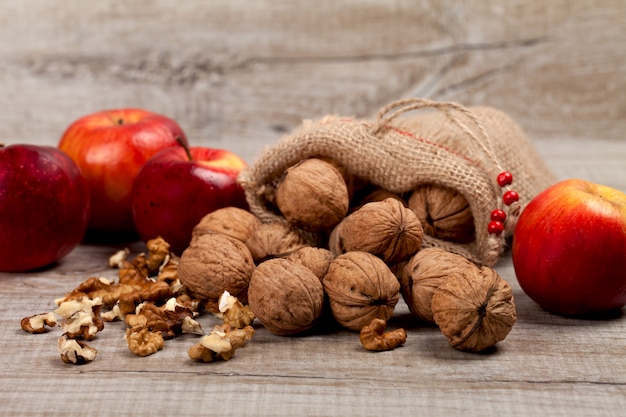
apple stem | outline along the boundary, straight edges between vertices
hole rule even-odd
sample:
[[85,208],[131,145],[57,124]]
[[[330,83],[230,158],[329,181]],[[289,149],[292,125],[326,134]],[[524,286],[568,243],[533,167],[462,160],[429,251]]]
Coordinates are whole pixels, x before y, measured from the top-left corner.
[[119,125],[123,125],[124,124],[124,120],[121,118],[117,120],[117,124]]
[[176,140],[183,148],[184,149],[187,156],[190,161],[193,161],[193,157],[192,156],[189,148],[185,142],[183,141],[181,137],[176,137]]
[[4,146],[6,145],[2,142],[0,142],[0,148],[6,147]]

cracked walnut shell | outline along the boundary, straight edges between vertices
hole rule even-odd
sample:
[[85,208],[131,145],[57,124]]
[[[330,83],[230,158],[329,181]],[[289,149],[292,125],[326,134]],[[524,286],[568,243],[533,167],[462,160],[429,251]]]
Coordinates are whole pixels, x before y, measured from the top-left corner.
[[387,198],[383,200],[368,203],[346,217],[333,229],[329,241],[329,248],[336,255],[352,251],[365,251],[380,257],[385,263],[392,264],[404,261],[417,252],[422,243],[423,235],[422,225],[414,212],[406,207],[403,202],[395,198]]
[[245,303],[249,281],[255,266],[250,252],[244,243],[236,239],[220,234],[207,234],[196,239],[183,253],[179,261],[178,269],[179,279],[193,297],[216,304],[225,290]]
[[497,274],[496,270],[486,267],[480,268],[468,268],[452,273],[438,288],[433,295],[431,304],[434,320],[453,347],[460,350],[477,352],[482,351],[505,339],[511,330],[516,320],[516,310],[512,290],[509,284]]
[[313,327],[321,315],[324,303],[324,290],[319,278],[309,269],[300,263],[283,258],[276,258],[265,261],[256,267],[251,279],[248,294],[250,308],[257,318],[268,330],[277,335],[291,335],[303,332]]
[[401,285],[401,293],[411,313],[422,321],[429,323],[434,323],[431,306],[432,297],[437,288],[447,279],[450,274],[456,271],[477,267],[463,256],[449,252],[440,248],[424,248],[419,251],[398,269],[397,276]]
[[386,264],[379,258],[367,252],[353,251],[338,256],[332,261],[328,271],[323,280],[323,285],[329,300],[331,311],[338,323],[347,328],[359,331],[373,320],[377,318],[387,321],[392,315],[399,298],[400,285],[397,279]]
[[275,203],[278,209],[288,222],[298,228],[312,232],[316,232],[331,229],[344,218],[348,211],[349,205],[349,191],[342,173],[331,163],[321,159],[311,158],[302,161],[286,170],[275,191]]
[[420,220],[425,233],[430,236],[440,239],[458,243],[469,243],[475,240],[475,228],[473,215],[468,200],[460,193],[450,188],[438,185],[428,184],[414,189],[408,200],[408,207],[415,212]]

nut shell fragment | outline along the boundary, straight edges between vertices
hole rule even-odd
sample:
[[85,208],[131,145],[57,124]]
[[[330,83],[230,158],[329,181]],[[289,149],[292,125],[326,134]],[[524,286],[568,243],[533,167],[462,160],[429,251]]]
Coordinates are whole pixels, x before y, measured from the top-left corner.
[[337,256],[330,265],[329,270],[323,280],[323,285],[329,300],[332,313],[338,323],[347,328],[359,331],[375,318],[387,321],[392,315],[399,298],[400,285],[397,279],[386,264],[379,258],[367,252],[353,251]]
[[511,330],[516,320],[516,310],[512,290],[509,284],[497,274],[496,270],[486,267],[453,272],[447,280],[438,287],[432,298],[432,310],[434,320],[453,347],[465,351],[482,351],[505,339]]

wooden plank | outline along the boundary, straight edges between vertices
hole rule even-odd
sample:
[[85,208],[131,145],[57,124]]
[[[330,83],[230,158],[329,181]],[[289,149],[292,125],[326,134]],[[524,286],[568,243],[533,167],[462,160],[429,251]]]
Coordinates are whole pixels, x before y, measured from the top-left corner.
[[[511,1],[506,3],[467,1],[358,0],[306,2],[302,0],[181,2],[154,0],[89,2],[68,0],[61,5],[43,0],[0,1],[0,141],[55,144],[68,123],[81,115],[108,107],[131,106],[150,108],[177,118],[195,144],[229,147],[252,162],[259,151],[305,119],[333,113],[368,117],[389,100],[412,95],[500,107],[520,122],[560,179],[577,176],[626,190],[624,119],[626,3],[618,0],[584,1]],[[79,367],[62,364],[55,349],[57,330],[43,335],[27,335],[18,328],[21,317],[55,308],[52,301],[91,275],[116,276],[105,261],[120,245],[82,245],[52,269],[22,274],[0,274],[0,352],[4,358],[0,374],[0,415],[225,415],[307,415],[311,416],[384,415],[500,416],[507,415],[584,416],[620,416],[626,406],[626,323],[623,317],[600,320],[577,320],[551,315],[538,308],[518,287],[508,253],[496,269],[513,286],[520,319],[509,336],[492,354],[474,355],[453,350],[436,328],[414,322],[401,302],[389,326],[406,326],[410,337],[402,348],[378,354],[363,351],[354,332],[338,329],[303,337],[276,337],[257,324],[255,338],[228,363],[194,364],[185,355],[196,337],[186,336],[167,342],[165,350],[144,359],[128,353],[121,323],[112,323],[91,343],[101,351],[95,362]],[[207,330],[218,319],[203,315],[200,321]],[[133,242],[133,251],[141,251],[144,245]]]
[[0,82],[4,88],[0,100],[4,140],[56,144],[65,127],[78,116],[104,108],[130,106],[150,108],[178,119],[194,143],[233,148],[251,162],[259,150],[304,119],[331,113],[368,116],[389,101],[411,95],[458,101],[467,104],[487,104],[508,111],[533,137],[583,137],[620,138],[626,127],[622,112],[626,55],[622,49],[626,34],[626,4],[619,1],[584,2],[555,1],[550,3],[517,1],[501,5],[472,2],[353,1],[308,3],[303,1],[209,2],[190,1],[183,4],[144,0],[135,2],[108,1],[88,4],[76,0],[65,2],[63,7],[40,0],[1,3],[0,24]]

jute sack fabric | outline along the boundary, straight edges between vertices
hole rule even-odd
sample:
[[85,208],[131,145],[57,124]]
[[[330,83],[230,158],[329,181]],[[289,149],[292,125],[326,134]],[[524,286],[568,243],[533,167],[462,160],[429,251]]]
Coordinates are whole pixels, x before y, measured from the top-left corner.
[[[330,115],[314,121],[304,121],[301,126],[262,152],[254,163],[240,174],[239,181],[245,191],[251,211],[265,222],[282,219],[273,202],[273,194],[284,171],[298,162],[311,157],[323,157],[335,160],[353,176],[396,193],[404,194],[423,184],[434,184],[448,187],[461,193],[468,201],[474,218],[476,238],[473,242],[462,244],[425,236],[422,247],[439,247],[463,256],[478,264],[493,266],[503,252],[523,206],[542,190],[555,182],[555,178],[518,125],[502,111],[488,107],[467,108],[453,102],[439,102],[417,98],[410,98],[391,103],[383,108],[373,120],[368,120]],[[497,234],[487,232],[493,209],[503,209],[507,215],[504,232]],[[500,186],[495,178],[503,171],[509,171],[515,179],[511,185]],[[519,201],[509,205],[503,204],[503,194],[511,189],[519,193]]]

